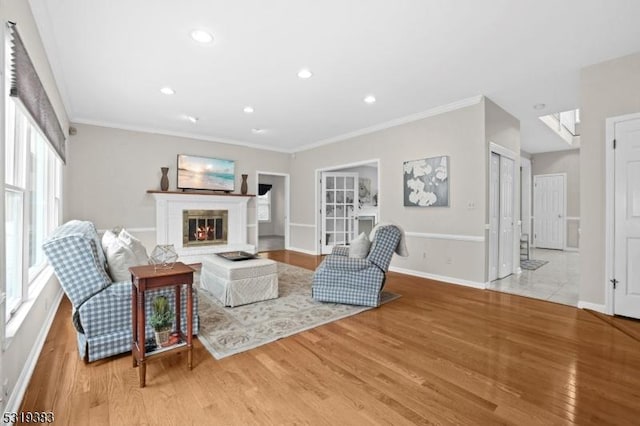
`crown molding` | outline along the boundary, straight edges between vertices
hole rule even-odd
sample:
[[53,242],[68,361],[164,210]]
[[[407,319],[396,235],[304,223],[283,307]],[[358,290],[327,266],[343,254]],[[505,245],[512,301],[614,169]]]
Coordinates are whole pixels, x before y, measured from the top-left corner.
[[293,154],[357,137],[427,118],[478,104],[482,101],[483,96],[479,95],[440,106],[418,113],[399,118],[323,140],[297,148],[287,149],[270,147],[249,142],[188,132],[177,132],[142,126],[138,126],[79,117],[75,117],[69,121],[73,123],[140,132],[193,139],[227,144],[280,153]]
[[76,117],[70,121],[75,124],[81,124],[131,131],[186,138],[198,140],[228,144],[262,150],[290,154],[291,150],[269,147],[244,141],[240,141],[221,137],[214,137],[197,133],[169,131],[150,127],[130,125],[99,120],[95,120]]
[[300,147],[292,152],[300,152],[360,136],[412,122],[438,115],[477,104],[481,102],[484,97],[479,95],[429,109],[425,111],[392,120],[369,127],[326,139]]

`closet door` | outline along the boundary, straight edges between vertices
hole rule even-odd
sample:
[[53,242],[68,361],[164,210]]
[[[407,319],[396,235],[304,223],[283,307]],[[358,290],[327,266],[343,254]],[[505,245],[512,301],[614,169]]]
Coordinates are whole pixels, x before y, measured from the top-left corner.
[[490,167],[490,232],[489,236],[490,240],[489,249],[489,281],[493,281],[498,278],[499,258],[499,236],[500,214],[500,155],[491,152]]
[[635,318],[640,318],[640,174],[640,119],[636,119],[615,124],[615,135],[617,146],[615,150],[615,218],[614,269],[614,277],[617,281],[614,292],[614,313]]
[[499,237],[499,269],[498,274],[499,278],[503,278],[513,273],[514,247],[514,169],[515,164],[514,160],[504,156],[500,156],[500,223],[499,228],[500,232]]

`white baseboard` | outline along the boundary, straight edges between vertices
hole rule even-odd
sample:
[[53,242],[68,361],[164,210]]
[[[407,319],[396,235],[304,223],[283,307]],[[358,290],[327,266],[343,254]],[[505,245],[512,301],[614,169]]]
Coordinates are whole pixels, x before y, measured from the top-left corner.
[[456,278],[428,273],[424,272],[392,266],[388,269],[391,271],[413,276],[430,279],[443,282],[459,285],[480,289],[486,289],[486,284],[482,282],[478,282]]
[[317,253],[313,251],[289,246],[290,247],[286,247],[286,250],[288,250],[302,253],[315,256]]
[[47,316],[30,352],[14,388],[7,402],[5,412],[18,412],[20,408],[23,398],[35,368],[41,352],[63,296],[63,290],[60,288],[47,314]]
[[565,249],[563,250],[570,252],[579,252],[579,248],[571,247],[565,247]]
[[580,309],[587,309],[591,310],[605,314],[607,314],[606,310],[606,306],[603,304],[596,304],[589,302],[579,301],[577,307]]

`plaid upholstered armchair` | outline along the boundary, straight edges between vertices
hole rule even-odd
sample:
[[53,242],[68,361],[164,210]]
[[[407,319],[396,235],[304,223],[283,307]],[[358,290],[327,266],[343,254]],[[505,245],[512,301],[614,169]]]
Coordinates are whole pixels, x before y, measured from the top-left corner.
[[335,247],[330,255],[325,258],[314,274],[312,289],[313,298],[320,301],[377,307],[380,305],[380,295],[391,260],[401,238],[401,231],[397,226],[389,225],[378,228],[375,233],[369,253],[366,258],[354,258],[348,257],[348,248],[339,246]]
[[[131,281],[113,282],[107,272],[105,256],[96,229],[91,222],[73,220],[59,227],[43,245],[44,251],[73,307],[72,321],[77,332],[77,341],[80,357],[92,361],[130,351],[132,338],[131,309]],[[173,289],[160,289],[146,293],[146,306],[149,307],[153,298],[160,294],[165,294],[174,310]],[[193,330],[196,335],[198,328],[198,307],[196,294],[194,294],[194,315]],[[186,293],[184,287],[181,302],[181,317],[186,319]],[[153,331],[149,324],[148,317],[151,313],[151,309],[147,309],[146,336],[153,336]]]

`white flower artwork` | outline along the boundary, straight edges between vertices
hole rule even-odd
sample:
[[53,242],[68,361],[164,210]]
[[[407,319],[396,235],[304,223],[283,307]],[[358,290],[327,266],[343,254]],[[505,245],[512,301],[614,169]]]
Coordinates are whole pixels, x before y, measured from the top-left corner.
[[448,163],[448,156],[442,156],[404,162],[404,206],[416,206],[420,207],[439,206],[449,206],[449,186]]

